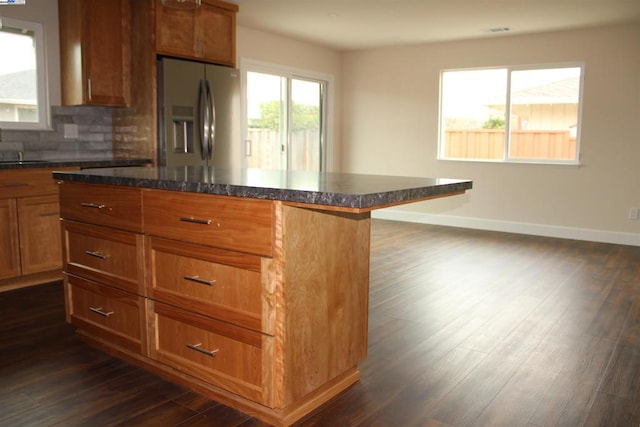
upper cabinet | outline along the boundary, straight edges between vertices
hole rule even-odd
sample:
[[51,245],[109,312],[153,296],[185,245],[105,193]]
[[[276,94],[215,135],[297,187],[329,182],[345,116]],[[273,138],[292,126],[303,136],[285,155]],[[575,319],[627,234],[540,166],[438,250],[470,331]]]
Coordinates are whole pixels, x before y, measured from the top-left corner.
[[86,105],[125,106],[129,104],[130,88],[131,45],[130,40],[130,13],[129,0],[59,0],[59,19],[62,101],[62,105]]
[[176,9],[163,6],[160,0],[156,0],[156,53],[192,59],[219,64],[235,66],[236,22],[237,5],[214,0],[203,0],[199,8],[191,10]]

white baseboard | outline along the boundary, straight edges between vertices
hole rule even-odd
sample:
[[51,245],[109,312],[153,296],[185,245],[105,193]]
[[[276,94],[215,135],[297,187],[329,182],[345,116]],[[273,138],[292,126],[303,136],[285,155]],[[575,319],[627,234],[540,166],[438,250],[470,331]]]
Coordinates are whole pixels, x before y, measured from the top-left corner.
[[465,228],[505,232],[551,237],[618,244],[636,246],[640,246],[640,233],[629,233],[549,225],[492,220],[485,219],[431,214],[391,209],[380,209],[372,212],[372,218],[384,219]]

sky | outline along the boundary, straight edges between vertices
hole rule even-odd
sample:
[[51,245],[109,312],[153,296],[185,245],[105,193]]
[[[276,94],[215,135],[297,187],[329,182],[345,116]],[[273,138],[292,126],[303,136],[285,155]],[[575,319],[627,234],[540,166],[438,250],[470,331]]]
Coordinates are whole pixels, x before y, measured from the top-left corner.
[[31,37],[4,32],[0,32],[0,74],[5,74],[28,69],[35,69],[35,50],[33,44],[33,40]]

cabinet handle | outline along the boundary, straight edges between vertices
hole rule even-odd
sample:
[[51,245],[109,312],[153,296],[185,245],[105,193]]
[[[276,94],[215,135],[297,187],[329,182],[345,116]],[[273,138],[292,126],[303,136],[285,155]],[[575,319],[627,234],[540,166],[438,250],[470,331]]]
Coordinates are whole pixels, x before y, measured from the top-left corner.
[[87,82],[88,90],[88,100],[91,101],[92,99],[92,80],[90,79],[89,78]]
[[85,253],[87,255],[98,258],[104,260],[109,256],[99,253],[101,252],[96,251],[92,251],[86,250]]
[[102,311],[102,307],[89,307],[89,310],[104,317],[109,317],[115,313],[113,312],[106,312]]
[[199,278],[199,276],[183,276],[184,281],[185,280],[192,281],[197,283],[209,286],[213,286],[213,284],[217,281],[215,280],[208,280]]
[[55,211],[57,212],[46,212],[39,215],[41,217],[59,216],[59,212]]
[[16,187],[22,187],[27,186],[30,184],[23,182],[13,182],[15,183],[9,182],[11,183],[5,183],[4,182],[3,187],[11,188]]
[[208,219],[199,219],[191,217],[180,217],[180,221],[184,222],[188,222],[200,224],[207,225],[211,224],[212,220]]
[[214,350],[207,350],[203,348],[199,347],[203,344],[199,343],[197,344],[187,344],[186,346],[190,349],[194,350],[212,357],[216,357],[215,356],[219,350],[218,349]]
[[82,204],[81,202],[81,206],[90,208],[101,209],[102,209],[106,206],[103,204],[98,204],[87,202],[83,202]]

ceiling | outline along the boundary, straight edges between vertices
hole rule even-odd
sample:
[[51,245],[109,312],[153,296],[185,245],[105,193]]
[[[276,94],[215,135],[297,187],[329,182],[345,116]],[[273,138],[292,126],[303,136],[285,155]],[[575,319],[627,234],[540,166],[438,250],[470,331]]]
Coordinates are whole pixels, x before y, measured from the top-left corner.
[[352,50],[394,45],[436,42],[572,29],[634,21],[640,25],[640,0],[228,0],[239,5],[238,25],[261,30],[340,50]]

